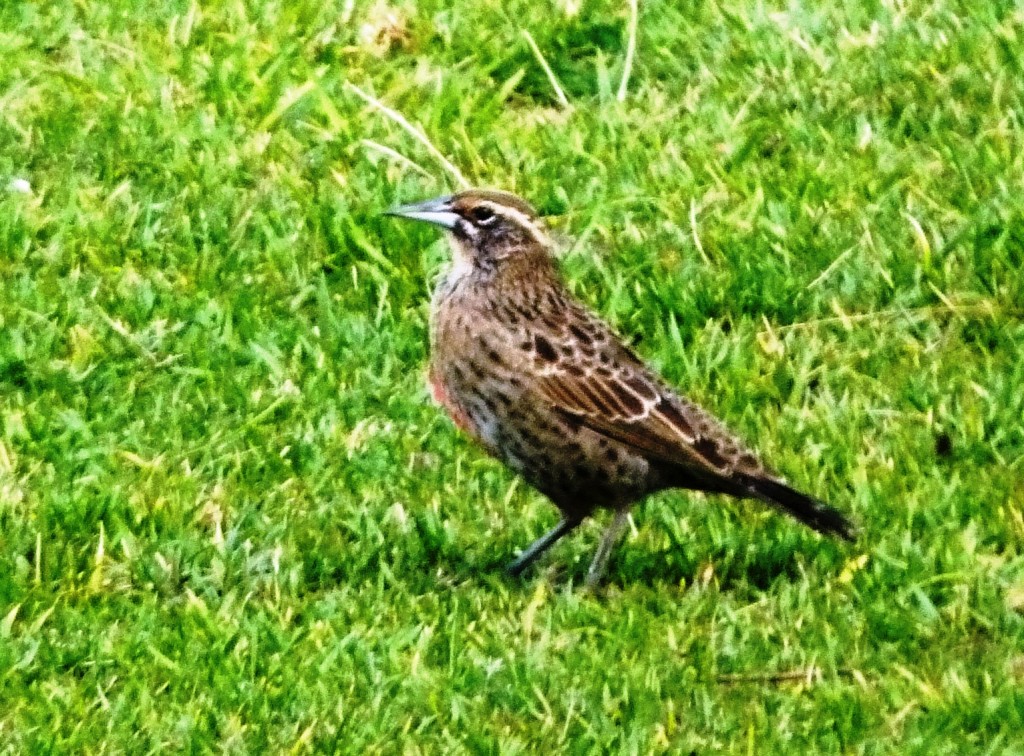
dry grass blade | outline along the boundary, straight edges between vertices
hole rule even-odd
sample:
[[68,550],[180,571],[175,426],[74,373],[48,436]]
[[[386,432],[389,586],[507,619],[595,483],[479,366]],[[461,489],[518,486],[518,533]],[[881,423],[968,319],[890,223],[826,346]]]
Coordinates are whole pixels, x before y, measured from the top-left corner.
[[[802,682],[809,685],[822,680],[824,676],[823,670],[814,664],[805,668],[778,672],[752,673],[737,673],[721,674],[716,677],[717,681],[724,684],[759,683],[775,683]],[[838,676],[854,676],[853,670],[844,668],[834,669],[834,674]]]
[[362,139],[361,144],[369,150],[381,153],[393,159],[408,168],[428,178],[433,178],[427,170],[411,159],[392,148],[369,139]]
[[691,200],[689,212],[689,220],[692,238],[696,249],[706,265],[711,266],[711,260],[705,251],[698,232],[697,223],[697,210],[695,201]]
[[571,105],[554,73],[536,42],[530,33],[524,29],[522,33],[539,64],[545,73],[555,93],[556,97],[563,108],[570,108]]
[[622,103],[627,95],[628,89],[628,85],[632,70],[636,47],[636,41],[638,25],[638,0],[629,0],[630,14],[628,33],[627,46],[622,77],[620,83],[617,94],[617,100]]
[[394,122],[424,146],[428,151],[453,177],[462,189],[468,188],[470,183],[453,163],[447,159],[444,155],[429,139],[420,127],[411,123],[405,116],[398,111],[386,105],[351,82],[346,80],[345,87],[358,96],[362,100]]

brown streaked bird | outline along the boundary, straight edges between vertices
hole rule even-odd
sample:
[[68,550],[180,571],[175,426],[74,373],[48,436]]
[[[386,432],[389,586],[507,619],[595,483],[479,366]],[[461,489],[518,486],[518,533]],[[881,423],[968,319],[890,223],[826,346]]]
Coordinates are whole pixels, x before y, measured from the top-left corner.
[[672,487],[759,499],[783,510],[818,531],[854,540],[856,528],[842,514],[820,501],[790,487],[708,413],[673,390],[650,369],[608,327],[568,293],[555,266],[545,229],[531,205],[511,193],[473,188],[450,196],[395,208],[388,214],[438,225],[447,231],[455,260],[436,288],[432,302],[430,385],[434,396],[459,427],[550,499],[562,511],[560,523],[525,549],[507,570],[516,576],[596,509],[605,508],[614,512],[587,573],[587,586],[594,586],[603,576],[611,551],[623,532],[629,507],[649,494]]

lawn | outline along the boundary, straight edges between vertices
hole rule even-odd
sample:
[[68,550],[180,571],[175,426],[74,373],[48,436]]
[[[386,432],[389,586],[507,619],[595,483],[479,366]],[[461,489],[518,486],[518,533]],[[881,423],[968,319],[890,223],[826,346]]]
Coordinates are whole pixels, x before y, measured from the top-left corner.
[[[451,2],[108,0],[0,3],[0,751],[11,752],[678,753],[1024,753],[1024,7],[1013,2],[642,3],[633,25],[629,1]],[[458,189],[461,180],[522,193],[549,218],[571,290],[612,322],[667,379],[722,417],[792,481],[851,515],[864,532],[855,546],[826,539],[772,511],[715,497],[667,492],[639,507],[601,590],[580,587],[602,521],[573,533],[520,582],[505,577],[502,566],[558,518],[550,504],[465,439],[431,402],[424,384],[429,290],[448,253],[435,230],[380,217],[388,206]]]

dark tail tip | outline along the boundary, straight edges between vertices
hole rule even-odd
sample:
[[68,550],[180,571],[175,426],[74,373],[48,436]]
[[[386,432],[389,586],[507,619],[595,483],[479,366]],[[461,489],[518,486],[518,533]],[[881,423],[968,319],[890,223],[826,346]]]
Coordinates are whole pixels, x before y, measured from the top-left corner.
[[838,536],[852,542],[856,540],[858,535],[857,527],[839,511],[820,501],[789,487],[783,483],[768,478],[748,479],[748,485],[753,495],[775,505],[780,507],[802,522],[821,533]]

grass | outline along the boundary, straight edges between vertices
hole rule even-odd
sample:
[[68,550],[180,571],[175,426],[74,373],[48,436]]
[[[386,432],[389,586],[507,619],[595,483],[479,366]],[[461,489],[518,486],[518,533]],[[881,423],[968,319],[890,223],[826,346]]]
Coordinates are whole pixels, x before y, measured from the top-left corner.
[[[5,751],[690,752],[1020,753],[1024,748],[1024,183],[1024,13],[1015,2],[701,3],[641,2],[628,80],[630,4],[598,1],[375,3],[13,0],[0,5],[0,622],[0,743]],[[567,243],[563,263],[574,291],[608,318],[671,380],[732,424],[792,480],[853,515],[866,533],[856,548],[823,539],[774,513],[718,499],[667,493],[646,502],[597,596],[578,590],[600,525],[568,538],[526,582],[507,581],[500,566],[557,518],[551,506],[466,441],[429,401],[423,382],[429,285],[447,253],[435,232],[380,217],[387,205],[441,194],[456,181],[428,148],[354,89],[405,115],[471,183],[512,189],[534,200]]]

